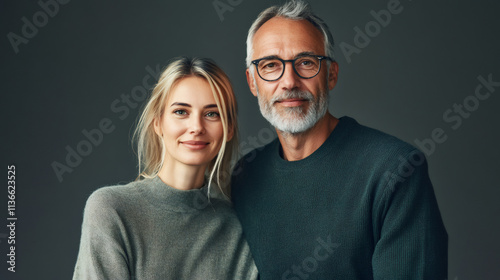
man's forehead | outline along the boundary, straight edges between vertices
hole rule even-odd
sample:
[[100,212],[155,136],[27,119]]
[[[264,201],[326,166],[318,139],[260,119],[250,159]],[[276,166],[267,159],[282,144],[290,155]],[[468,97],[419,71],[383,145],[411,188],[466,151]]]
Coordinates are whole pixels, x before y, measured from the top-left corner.
[[324,54],[324,47],[322,34],[313,24],[306,20],[294,20],[276,17],[266,22],[258,29],[253,38],[254,58],[273,55],[279,56],[283,58],[294,57],[301,53],[308,52],[318,54]]

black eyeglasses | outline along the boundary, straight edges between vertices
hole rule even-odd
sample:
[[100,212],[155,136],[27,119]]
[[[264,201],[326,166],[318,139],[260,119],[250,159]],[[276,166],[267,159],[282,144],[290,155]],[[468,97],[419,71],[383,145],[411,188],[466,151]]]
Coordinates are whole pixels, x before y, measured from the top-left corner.
[[251,61],[256,67],[258,75],[265,81],[274,81],[278,80],[282,77],[285,70],[285,62],[292,62],[292,66],[295,73],[301,78],[306,79],[310,79],[316,76],[320,72],[322,60],[326,59],[332,61],[335,61],[331,58],[326,56],[310,55],[301,55],[292,60],[285,60],[275,57],[267,57]]

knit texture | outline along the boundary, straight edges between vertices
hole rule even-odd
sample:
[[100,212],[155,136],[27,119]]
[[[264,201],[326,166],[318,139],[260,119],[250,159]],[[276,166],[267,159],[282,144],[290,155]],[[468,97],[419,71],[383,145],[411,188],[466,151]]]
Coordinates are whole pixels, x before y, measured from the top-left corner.
[[420,151],[396,138],[358,124],[353,118],[343,117],[323,145],[307,158],[297,161],[286,161],[281,156],[281,145],[277,139],[262,148],[256,149],[241,159],[233,174],[232,190],[234,205],[260,274],[260,279],[266,280],[285,279],[378,279],[382,280],[434,279],[445,280],[447,276],[447,236],[428,174],[425,157]]
[[73,279],[110,280],[143,279],[257,279],[257,272],[247,244],[242,235],[241,226],[229,201],[223,199],[213,186],[209,192],[216,194],[211,196],[209,201],[207,197],[207,186],[197,189],[184,191],[167,186],[158,176],[124,185],[99,188],[89,197],[85,207],[80,247]]

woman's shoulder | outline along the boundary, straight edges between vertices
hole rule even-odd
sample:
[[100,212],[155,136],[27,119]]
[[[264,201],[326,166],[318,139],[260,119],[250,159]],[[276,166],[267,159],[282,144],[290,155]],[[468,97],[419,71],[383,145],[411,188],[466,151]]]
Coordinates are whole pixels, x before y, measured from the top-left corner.
[[101,187],[94,191],[88,198],[85,207],[86,211],[102,211],[111,208],[116,210],[120,209],[127,208],[135,204],[141,194],[140,193],[141,187],[147,186],[147,179],[143,180],[130,182],[126,184],[120,184],[112,185]]

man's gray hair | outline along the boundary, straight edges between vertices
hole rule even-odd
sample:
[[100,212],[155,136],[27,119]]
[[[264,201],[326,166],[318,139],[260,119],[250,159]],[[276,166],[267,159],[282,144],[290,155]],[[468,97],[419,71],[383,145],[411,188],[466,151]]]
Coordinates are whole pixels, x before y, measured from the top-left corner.
[[295,20],[306,20],[312,23],[323,35],[326,55],[334,59],[334,44],[333,37],[328,27],[324,21],[313,13],[308,3],[301,0],[290,0],[280,6],[272,6],[261,12],[250,28],[248,34],[246,43],[247,45],[247,53],[246,62],[247,68],[251,66],[251,58],[253,54],[253,38],[258,29],[267,21],[275,17],[280,17]]

